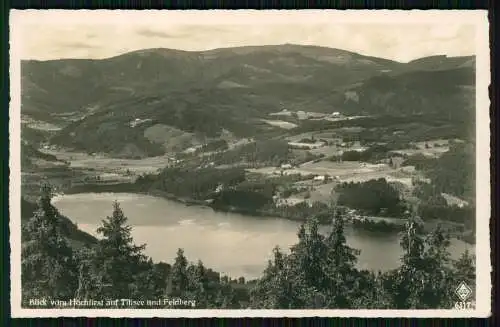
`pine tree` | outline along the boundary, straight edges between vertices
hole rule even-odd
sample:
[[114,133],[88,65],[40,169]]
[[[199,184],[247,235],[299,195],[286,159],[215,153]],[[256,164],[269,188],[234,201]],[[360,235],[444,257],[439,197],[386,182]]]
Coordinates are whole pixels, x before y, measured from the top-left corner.
[[164,291],[166,287],[167,276],[165,271],[159,266],[154,264],[151,258],[146,259],[148,260],[141,260],[138,267],[137,272],[134,276],[134,281],[132,284],[132,290],[134,295],[138,298],[147,299],[145,300],[161,298],[164,294]]
[[188,265],[188,261],[184,255],[184,251],[179,248],[177,252],[177,255],[169,276],[168,284],[167,295],[173,297],[178,297],[185,296],[189,286]]
[[359,271],[354,294],[352,298],[352,308],[361,309],[391,309],[391,299],[388,295],[383,286],[383,274],[379,271],[376,273],[372,271],[362,270]]
[[265,269],[262,277],[251,292],[251,305],[256,308],[279,309],[288,309],[295,308],[299,306],[297,302],[301,302],[298,295],[302,290],[298,284],[293,285],[291,273],[289,266],[289,259],[277,246],[273,250],[273,260],[269,260],[267,268]]
[[[90,275],[87,279],[95,282],[94,295],[97,298],[113,299],[130,298],[137,298],[142,297],[140,281],[137,280],[140,273],[144,271],[144,266],[147,261],[145,256],[141,253],[145,249],[145,245],[136,246],[131,235],[131,226],[127,225],[127,218],[116,201],[113,205],[113,214],[102,221],[102,225],[96,230],[102,236],[94,250],[88,253],[92,255],[86,263],[89,267],[87,269]],[[152,266],[146,265],[148,269]]]
[[424,253],[424,259],[425,263],[424,270],[424,281],[421,293],[419,296],[418,308],[425,308],[434,309],[439,308],[448,309],[452,307],[454,286],[451,265],[450,255],[448,249],[450,242],[450,236],[442,230],[441,226],[436,226],[438,227],[426,237],[426,243],[427,247]]
[[451,308],[453,296],[453,275],[450,266],[448,247],[450,242],[449,237],[439,226],[432,232],[426,236],[424,233],[423,222],[413,213],[409,218],[401,239],[401,245],[403,249],[402,265],[397,269],[386,274],[384,278],[385,287],[392,300],[392,306],[401,309],[420,309]]
[[226,276],[224,276],[221,278],[219,286],[218,286],[215,298],[215,307],[223,309],[235,309],[240,307],[238,301],[237,301],[235,292],[230,283],[230,279]]
[[415,214],[414,210],[412,214],[408,209],[406,213],[407,221],[405,230],[401,235],[400,244],[403,250],[403,255],[401,259],[401,266],[383,275],[383,285],[391,300],[391,308],[402,309],[416,308],[419,303],[418,295],[425,282],[423,272],[425,268],[424,251],[425,240],[423,223]]
[[413,210],[411,216],[407,210],[409,216],[406,228],[401,238],[401,245],[403,249],[402,265],[397,269],[385,275],[384,280],[385,287],[392,299],[393,307],[400,309],[411,309],[450,308],[453,297],[453,278],[448,249],[451,237],[438,226],[434,231],[427,235],[424,234],[424,228],[422,220],[414,213],[418,210]]
[[94,248],[83,247],[76,252],[75,255],[78,259],[78,269],[77,290],[75,293],[75,299],[83,300],[86,299],[99,298],[100,294],[99,293],[98,286],[99,282],[98,277],[93,274],[91,270],[92,268],[92,260],[96,257],[95,252],[96,249]]
[[41,189],[41,195],[38,202],[38,209],[22,228],[22,278],[23,304],[32,299],[51,298],[55,300],[67,300],[73,297],[77,287],[76,283],[77,265],[73,256],[73,252],[61,228],[58,210],[51,205],[52,191],[50,185],[43,185]]
[[300,226],[298,233],[299,242],[291,248],[291,255],[285,255],[277,246],[273,251],[273,260],[270,260],[262,278],[258,282],[251,292],[251,306],[259,308],[289,309],[312,308],[321,307],[325,301],[319,286],[322,280],[321,269],[321,257],[324,252],[323,236],[319,234],[317,220],[311,218],[307,223]]
[[327,251],[323,268],[323,273],[325,277],[324,293],[327,294],[327,301],[326,306],[330,308],[351,308],[356,298],[366,290],[358,290],[357,285],[363,277],[356,269],[357,255],[359,255],[359,251],[351,248],[346,244],[346,239],[344,233],[344,219],[341,213],[335,210],[332,226],[332,231],[325,240]]
[[319,233],[318,224],[318,220],[315,218],[309,218],[306,224],[301,226],[298,233],[299,242],[291,248],[291,263],[294,268],[301,276],[305,284],[317,290],[325,289],[325,279],[323,265],[327,252],[327,248],[324,240],[324,236]]
[[455,279],[462,281],[471,285],[475,284],[476,277],[475,260],[475,256],[470,254],[468,250],[466,250],[459,259],[453,262],[453,266],[455,271]]
[[189,291],[188,293],[191,298],[196,299],[197,308],[205,308],[209,307],[211,298],[211,290],[209,286],[209,280],[207,274],[206,269],[201,261],[198,261],[197,265],[192,267],[191,272],[189,278]]
[[374,278],[358,271],[355,266],[359,252],[347,246],[344,234],[344,221],[342,215],[336,212],[334,216],[331,233],[326,238],[320,233],[317,219],[312,218],[300,226],[298,233],[298,243],[292,246],[290,255],[283,254],[277,247],[274,251],[274,260],[269,262],[263,276],[252,291],[252,306],[270,308],[348,308],[357,303],[354,298],[366,293],[364,286],[374,283]]

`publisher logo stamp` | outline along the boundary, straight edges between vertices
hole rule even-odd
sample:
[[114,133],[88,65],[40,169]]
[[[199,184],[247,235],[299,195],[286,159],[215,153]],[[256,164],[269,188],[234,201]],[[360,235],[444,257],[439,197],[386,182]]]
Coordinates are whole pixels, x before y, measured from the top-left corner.
[[457,288],[456,287],[455,293],[461,301],[465,301],[469,299],[471,296],[473,292],[471,288],[464,282],[461,282]]

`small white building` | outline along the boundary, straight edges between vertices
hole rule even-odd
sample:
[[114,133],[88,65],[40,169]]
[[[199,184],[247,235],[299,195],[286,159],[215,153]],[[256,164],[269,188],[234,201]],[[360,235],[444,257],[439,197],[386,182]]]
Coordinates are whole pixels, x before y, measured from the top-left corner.
[[130,127],[134,128],[135,127],[146,122],[148,122],[152,120],[148,118],[146,119],[135,118],[134,120],[129,123]]
[[401,166],[401,171],[407,173],[414,173],[416,171],[415,166],[403,166],[402,168]]
[[288,142],[288,144],[291,148],[306,149],[315,149],[320,148],[325,146],[325,143],[323,142],[308,143],[296,142]]
[[291,169],[294,167],[290,164],[282,164],[281,167],[281,169]]
[[448,206],[456,206],[460,208],[462,208],[466,206],[468,206],[468,202],[450,194],[442,193],[441,194],[446,201]]
[[219,193],[223,191],[224,189],[224,185],[222,184],[220,184],[216,187],[215,192],[215,193]]
[[296,112],[298,119],[307,119],[309,117],[307,113],[304,111],[297,111],[297,114]]
[[390,166],[394,169],[399,169],[403,163],[404,162],[404,158],[400,157],[391,157],[389,161]]
[[317,175],[319,176],[315,176],[313,180],[316,181],[325,181],[326,177],[325,175]]

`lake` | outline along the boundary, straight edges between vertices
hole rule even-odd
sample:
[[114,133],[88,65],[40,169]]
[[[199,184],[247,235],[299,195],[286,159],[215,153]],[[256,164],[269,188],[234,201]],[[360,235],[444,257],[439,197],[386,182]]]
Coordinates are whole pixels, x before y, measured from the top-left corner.
[[[246,216],[233,213],[214,212],[211,208],[187,205],[162,198],[135,194],[113,193],[82,193],[55,197],[52,202],[62,214],[70,218],[82,230],[96,236],[96,230],[102,219],[112,214],[112,204],[116,199],[120,204],[132,228],[132,235],[136,244],[146,244],[145,254],[153,258],[155,262],[162,261],[173,263],[178,248],[183,248],[188,260],[194,262],[202,260],[205,266],[235,278],[243,275],[246,279],[259,277],[272,255],[272,250],[275,244],[286,250],[297,241],[297,233],[300,223],[280,218]],[[361,268],[385,271],[397,267],[402,253],[397,234],[379,234],[353,229],[347,226],[345,232],[348,244],[352,247],[361,250],[358,266]],[[457,258],[467,249],[473,252],[475,246],[453,239],[450,249],[453,258]],[[327,231],[328,227],[323,225],[322,230]]]

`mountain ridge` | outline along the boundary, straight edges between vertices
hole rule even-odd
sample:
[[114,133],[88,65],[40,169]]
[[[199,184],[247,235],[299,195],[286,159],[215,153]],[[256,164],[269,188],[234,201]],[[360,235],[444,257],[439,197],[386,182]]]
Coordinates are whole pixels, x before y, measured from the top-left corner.
[[27,62],[31,61],[36,62],[66,61],[81,60],[90,60],[88,61],[113,59],[131,54],[152,53],[163,51],[174,52],[181,54],[186,54],[190,53],[195,54],[210,54],[224,52],[228,51],[246,53],[253,51],[265,49],[318,49],[329,51],[336,51],[338,52],[382,60],[395,63],[404,64],[414,63],[426,59],[467,59],[475,58],[475,55],[452,56],[445,54],[439,54],[420,57],[406,62],[398,61],[396,60],[357,53],[353,51],[323,46],[311,45],[305,45],[290,43],[285,43],[281,44],[259,45],[252,45],[229,47],[222,47],[204,50],[185,50],[165,47],[147,48],[134,50],[102,58],[62,58],[42,60],[36,59],[22,59],[21,62]]
[[[272,112],[282,111],[283,107],[298,110],[324,112],[342,111],[348,114],[400,114],[442,111],[454,119],[471,110],[469,102],[462,94],[470,95],[474,88],[474,56],[459,57],[431,56],[404,63],[368,56],[333,48],[286,44],[278,45],[225,48],[203,51],[188,51],[163,48],[143,49],[104,59],[66,59],[46,61],[22,61],[22,114],[40,120],[58,124],[64,128],[51,140],[57,144],[98,152],[99,148],[88,144],[96,130],[105,133],[99,136],[115,140],[106,146],[108,152],[114,143],[120,149],[127,146],[150,148],[149,141],[144,136],[145,130],[155,124],[181,130],[201,138],[216,137],[225,129],[239,137],[247,137],[267,132],[274,128],[257,122]],[[149,123],[133,129],[128,126],[133,119],[150,119]],[[163,151],[155,145],[151,145],[151,155]],[[461,89],[464,84],[468,91]]]

